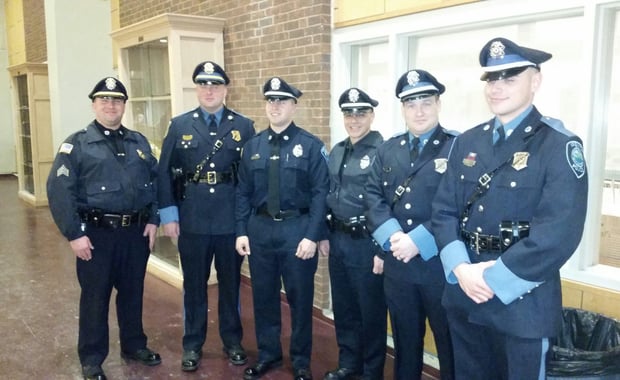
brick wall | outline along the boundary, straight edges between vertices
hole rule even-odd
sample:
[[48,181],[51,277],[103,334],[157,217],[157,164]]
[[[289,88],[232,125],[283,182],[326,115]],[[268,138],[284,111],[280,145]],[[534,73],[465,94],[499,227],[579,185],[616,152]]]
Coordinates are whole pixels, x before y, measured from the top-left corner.
[[44,0],[23,0],[23,12],[25,37],[26,57],[26,61],[30,63],[44,63],[47,59],[47,54],[46,31],[44,5]]
[[[119,7],[120,26],[123,27],[165,13],[174,13],[225,18],[224,37],[224,67],[231,80],[226,104],[254,120],[258,130],[268,127],[262,95],[262,85],[272,76],[280,76],[304,92],[298,106],[295,122],[300,126],[320,137],[329,148],[329,117],[330,99],[329,84],[330,78],[331,0],[215,0],[209,1],[187,0],[120,0]],[[315,306],[325,309],[329,304],[329,294],[327,260],[320,258],[316,279],[315,296]],[[247,267],[244,263],[244,273],[248,274]]]

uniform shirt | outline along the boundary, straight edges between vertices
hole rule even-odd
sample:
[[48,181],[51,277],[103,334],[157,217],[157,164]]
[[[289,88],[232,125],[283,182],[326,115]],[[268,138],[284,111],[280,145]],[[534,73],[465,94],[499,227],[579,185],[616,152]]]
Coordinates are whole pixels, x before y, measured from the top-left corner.
[[[377,148],[384,140],[378,131],[371,131],[355,144],[351,145],[349,137],[335,145],[329,155],[328,166],[330,181],[330,189],[327,199],[327,204],[334,217],[345,221],[352,217],[363,216],[366,209],[365,200],[365,187],[375,156]],[[342,162],[348,145],[351,150],[346,159],[346,163]]]
[[199,234],[234,234],[235,180],[213,185],[205,183],[187,183],[184,200],[176,201],[173,195],[172,168],[182,169],[184,173],[194,174],[198,164],[212,151],[216,140],[220,139],[224,144],[211,158],[200,173],[205,174],[209,171],[235,173],[244,143],[255,134],[253,121],[236,112],[225,107],[216,116],[221,115],[216,136],[210,136],[203,109],[199,108],[173,118],[162,146],[159,174],[159,202],[162,224],[178,221],[182,231]]
[[[438,281],[435,272],[441,273],[441,266],[437,256],[438,252],[430,225],[432,200],[443,174],[447,168],[447,164],[456,133],[445,129],[438,124],[428,139],[421,140],[426,142],[413,166],[411,166],[409,133],[400,134],[388,140],[377,149],[377,156],[367,183],[368,226],[378,244],[389,250],[389,239],[391,235],[400,230],[408,234],[419,249],[421,253],[407,264],[398,262],[389,255],[386,256],[385,275],[399,277],[410,282],[425,283]],[[412,177],[399,200],[394,203],[395,192],[411,175]],[[421,261],[429,262],[430,267],[421,266]]]
[[[279,178],[280,210],[309,209],[310,220],[305,237],[313,241],[318,241],[324,231],[324,220],[326,212],[326,198],[329,188],[329,183],[324,144],[315,136],[291,123],[281,134],[280,141]],[[268,172],[270,152],[269,128],[262,131],[248,141],[245,146],[239,169],[239,184],[237,188],[236,232],[238,237],[247,235],[246,227],[250,214],[261,206],[266,206],[268,193]]]
[[158,224],[156,189],[157,161],[153,155],[147,139],[140,133],[121,126],[119,130],[123,137],[124,156],[117,156],[116,150],[94,121],[84,129],[69,136],[61,146],[56,156],[47,181],[47,193],[51,213],[62,234],[70,241],[85,235],[85,231],[81,227],[79,212],[95,208],[112,213],[125,213],[138,211],[150,206],[150,216],[149,223]]
[[[456,284],[456,279],[452,271],[460,263],[481,261],[480,256],[466,247],[460,237],[461,217],[466,203],[477,186],[479,178],[505,162],[509,162],[493,176],[489,190],[473,204],[464,228],[469,232],[499,236],[499,226],[502,221],[530,222],[529,236],[518,241],[498,257],[495,265],[485,271],[484,278],[497,297],[473,309],[472,319],[514,335],[528,337],[546,337],[555,335],[561,311],[561,294],[559,269],[570,257],[581,240],[587,205],[587,176],[581,139],[565,129],[561,121],[542,116],[534,106],[504,143],[494,146],[492,142],[493,119],[464,133],[457,139],[445,178],[438,190],[433,207],[433,229],[439,247],[446,278],[450,284]],[[461,302],[453,299],[448,302]]]

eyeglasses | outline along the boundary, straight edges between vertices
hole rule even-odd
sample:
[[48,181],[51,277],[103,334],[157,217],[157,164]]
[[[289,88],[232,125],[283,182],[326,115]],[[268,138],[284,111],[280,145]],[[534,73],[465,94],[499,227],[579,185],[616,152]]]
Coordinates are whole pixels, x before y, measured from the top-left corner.
[[102,104],[106,105],[110,104],[115,106],[120,105],[125,103],[125,99],[116,97],[106,96],[102,96],[104,97],[98,97],[98,98]]

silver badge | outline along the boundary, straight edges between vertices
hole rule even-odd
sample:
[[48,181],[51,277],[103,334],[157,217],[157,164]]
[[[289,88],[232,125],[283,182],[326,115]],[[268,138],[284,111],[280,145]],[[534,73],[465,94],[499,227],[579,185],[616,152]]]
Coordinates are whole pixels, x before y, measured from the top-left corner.
[[579,142],[575,141],[569,141],[566,146],[566,150],[567,160],[572,170],[578,179],[582,178],[584,175],[586,170],[585,161],[583,153],[583,146]]
[[301,144],[296,144],[298,145],[295,145],[292,152],[295,157],[301,157],[303,154],[303,149]]
[[361,169],[365,169],[369,167],[370,163],[370,157],[367,155],[366,155],[362,157],[360,161],[360,167]]
[[207,74],[213,74],[215,70],[215,69],[212,63],[210,62],[206,62],[203,67],[203,71]]
[[355,103],[359,100],[359,91],[356,89],[351,89],[348,94],[348,98],[350,102]]
[[417,71],[410,71],[407,75],[407,81],[409,85],[414,86],[419,82],[420,78],[419,73],[418,75]]
[[117,83],[115,79],[113,78],[107,78],[105,81],[105,85],[108,90],[111,90],[116,89],[117,85]]
[[272,78],[270,82],[271,89],[274,90],[279,90],[281,85],[281,82],[279,78]]
[[503,59],[505,55],[505,46],[499,41],[493,41],[491,45],[489,50],[489,54],[491,58],[496,59]]
[[435,170],[438,173],[443,174],[447,169],[447,165],[448,159],[446,158],[439,158],[434,160]]

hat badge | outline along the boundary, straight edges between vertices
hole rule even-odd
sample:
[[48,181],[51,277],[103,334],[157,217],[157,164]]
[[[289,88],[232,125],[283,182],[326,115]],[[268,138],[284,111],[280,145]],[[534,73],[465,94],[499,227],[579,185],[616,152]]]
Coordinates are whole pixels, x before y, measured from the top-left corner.
[[419,82],[420,78],[419,73],[416,72],[418,71],[412,71],[407,74],[407,83],[412,86],[413,86]]
[[117,84],[116,85],[116,80],[113,78],[107,78],[105,81],[105,85],[108,90],[112,90],[116,88]]
[[489,54],[491,58],[496,59],[503,59],[505,55],[505,46],[499,41],[493,41],[491,45],[489,50]]
[[360,94],[358,90],[356,89],[351,89],[348,94],[348,98],[350,102],[354,103],[358,101],[359,99]]
[[208,74],[210,74],[214,73],[214,69],[215,71],[213,64],[210,62],[206,62],[203,67],[204,72]]
[[270,85],[273,90],[279,90],[281,85],[281,81],[277,78],[272,78],[270,82]]

